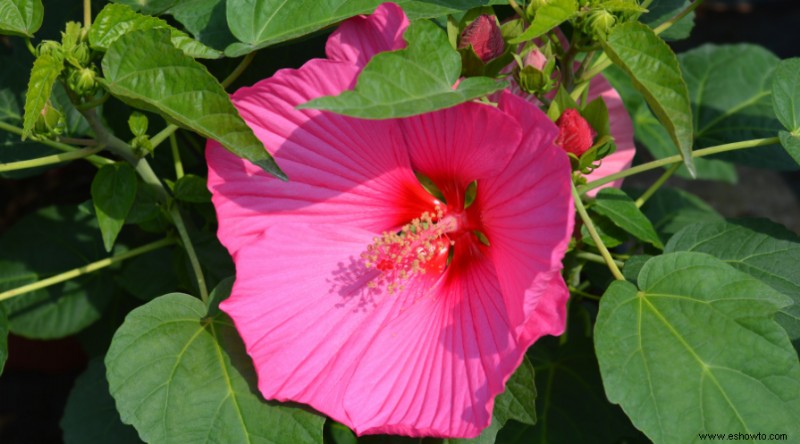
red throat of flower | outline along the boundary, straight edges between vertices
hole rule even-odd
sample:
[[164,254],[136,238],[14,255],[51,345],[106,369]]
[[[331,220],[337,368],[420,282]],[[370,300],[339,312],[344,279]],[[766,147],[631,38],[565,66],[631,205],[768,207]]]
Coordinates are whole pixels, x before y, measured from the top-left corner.
[[577,156],[581,155],[593,145],[596,132],[580,114],[576,109],[566,109],[556,122],[559,128],[559,134],[555,140],[555,144],[561,146],[564,150]]
[[485,63],[499,56],[503,53],[505,46],[501,31],[494,17],[487,15],[480,15],[464,29],[459,42],[459,49],[464,49],[471,45],[477,56]]

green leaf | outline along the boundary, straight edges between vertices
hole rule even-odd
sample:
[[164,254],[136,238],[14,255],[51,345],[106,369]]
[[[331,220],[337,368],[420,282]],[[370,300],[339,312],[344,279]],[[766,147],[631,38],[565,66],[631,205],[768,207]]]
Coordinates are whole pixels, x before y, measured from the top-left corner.
[[25,109],[23,125],[23,139],[31,135],[37,120],[51,95],[53,87],[58,77],[63,69],[63,62],[61,59],[48,54],[37,57],[33,65],[26,95]]
[[179,286],[173,264],[173,251],[159,250],[144,254],[125,261],[121,271],[115,278],[116,283],[128,293],[140,300],[149,301],[160,295],[172,291]]
[[655,257],[646,263],[638,277],[639,289],[628,281],[614,281],[602,297],[595,332],[595,346],[606,393],[610,401],[620,404],[635,425],[655,442],[696,442],[699,433],[718,433],[725,431],[752,433],[768,430],[778,430],[791,436],[800,435],[800,426],[796,420],[800,415],[800,364],[784,330],[770,317],[788,302],[787,298],[761,282],[706,254],[681,252]]
[[780,62],[775,71],[772,86],[772,98],[774,111],[778,118],[787,130],[794,132],[800,130],[800,58],[792,58]]
[[395,2],[401,6],[410,20],[414,20],[422,18],[431,18],[442,17],[451,14],[456,14],[477,8],[495,5],[508,5],[507,0],[400,0]]
[[532,425],[536,423],[536,392],[534,372],[533,366],[528,358],[525,356],[521,364],[506,383],[506,390],[496,397],[491,424],[477,437],[472,439],[454,439],[449,442],[464,444],[490,444],[495,443],[496,435],[509,420],[515,420],[525,424]]
[[580,319],[572,316],[569,324],[571,329],[564,340],[549,337],[538,340],[532,348],[532,361],[536,370],[536,384],[540,392],[537,399],[538,423],[527,432],[528,439],[520,442],[529,444],[562,443],[599,443],[640,442],[640,435],[619,407],[608,402],[602,389],[600,374],[591,338],[578,327]]
[[179,179],[175,184],[173,191],[175,198],[182,201],[196,203],[207,203],[211,202],[211,194],[208,190],[205,178],[190,174],[187,174]]
[[669,134],[679,151],[690,174],[695,174],[691,152],[693,141],[692,113],[687,86],[683,79],[676,56],[665,42],[658,37],[649,26],[636,22],[629,22],[614,27],[607,40],[603,44],[605,52],[614,63],[624,70],[631,79],[635,88],[641,93]]
[[171,15],[179,22],[199,41],[214,48],[223,49],[237,40],[231,33],[228,27],[226,15],[226,0],[178,0],[165,12]]
[[[634,135],[637,141],[641,142],[655,158],[663,158],[673,155],[676,149],[666,130],[652,113],[639,92],[635,90],[630,80],[623,71],[615,66],[611,66],[603,72],[604,76],[620,94],[630,114],[634,127]],[[694,159],[696,170],[696,179],[718,180],[730,183],[736,183],[738,179],[736,170],[732,164],[723,160],[705,157]],[[688,179],[693,179],[684,165],[676,171],[676,175]],[[665,169],[670,167],[665,165]]]
[[[21,219],[0,238],[0,291],[12,289],[92,262],[107,257],[94,216],[81,211],[76,207],[48,207]],[[40,339],[52,339],[66,336],[76,333],[99,319],[109,302],[113,283],[104,272],[100,271],[40,290],[11,298],[1,303],[7,310],[12,332],[26,337]]]
[[[667,131],[650,110],[646,104],[642,104],[635,113],[633,118],[635,138],[642,143],[653,156],[658,159],[668,157],[674,154],[676,150],[675,145],[671,140]],[[738,181],[738,176],[734,165],[723,160],[708,158],[695,158],[696,179],[713,180],[734,184]],[[685,166],[681,166],[676,173],[677,176],[693,180]]]
[[382,1],[378,0],[328,0],[324,1],[312,0],[227,0],[227,10],[228,24],[233,35],[241,42],[230,45],[225,51],[228,56],[240,56],[261,48],[302,36],[345,19],[359,14],[372,12]]
[[86,369],[76,380],[67,400],[60,426],[64,433],[64,443],[69,444],[100,443],[130,444],[141,443],[135,429],[122,423],[114,405],[114,401],[109,392],[105,366],[101,357],[96,357],[90,361]]
[[461,59],[457,51],[451,47],[444,32],[430,21],[419,21],[411,24],[405,32],[404,37],[408,44],[406,49],[381,53],[372,58],[361,73],[354,90],[346,91],[335,97],[321,97],[300,106],[300,108],[316,108],[356,117],[378,119],[410,116],[449,107],[502,89],[507,84],[484,77],[472,77],[462,80],[454,91],[453,86],[458,79],[461,71]]
[[[680,63],[689,89],[694,113],[695,149],[751,139],[774,137],[784,126],[776,119],[771,97],[772,78],[779,61],[777,57],[763,48],[755,45],[740,44],[720,46],[705,45],[679,55]],[[783,170],[798,169],[781,147],[777,145],[722,153],[713,157],[752,166]]]
[[792,135],[792,134],[785,131],[780,131],[779,136],[781,144],[787,153],[789,154],[796,164],[800,165],[800,137]]
[[[651,222],[661,238],[668,238],[686,226],[701,222],[714,222],[723,220],[722,216],[712,207],[696,196],[681,189],[666,187],[662,187],[646,201],[641,210]],[[631,195],[637,198],[644,190],[639,190]]]
[[272,158],[239,115],[226,92],[206,68],[173,46],[168,31],[161,29],[152,29],[143,31],[133,31],[123,35],[110,46],[102,62],[102,67],[105,78],[104,83],[111,93],[129,104],[160,113],[168,120],[194,131],[205,137],[219,141],[229,151],[254,163],[269,173],[281,178],[286,178]]
[[576,0],[552,0],[537,9],[533,20],[530,26],[519,36],[508,42],[513,44],[520,43],[539,37],[576,15],[578,10],[578,5]]
[[[691,4],[691,0],[660,0],[652,2],[648,7],[649,12],[641,16],[641,21],[646,24],[654,28],[672,18]],[[666,40],[677,40],[684,39],[689,37],[694,26],[694,10],[686,16],[659,35]]]
[[[329,419],[326,423],[326,438],[329,435],[333,444],[358,444],[358,439],[354,432],[346,426],[342,424]],[[327,438],[324,442],[328,442]]]
[[8,344],[9,322],[7,316],[6,310],[4,306],[0,305],[0,376],[2,376],[4,365],[7,359],[8,355]]
[[183,32],[176,29],[163,20],[153,17],[142,15],[125,5],[113,4],[107,4],[96,17],[88,35],[91,46],[96,50],[107,51],[112,44],[123,35],[138,30],[163,29],[169,31],[172,44],[189,56],[196,58],[219,58],[223,56],[221,52],[208,47],[193,39]]
[[[628,233],[624,230],[620,228],[608,218],[590,210],[590,216],[597,232],[605,246],[611,248],[618,246],[629,239]],[[590,246],[597,247],[588,230],[585,224],[580,226],[581,238],[584,243]]]
[[136,197],[137,189],[137,178],[133,167],[126,163],[117,163],[103,166],[95,176],[91,186],[92,199],[102,235],[106,251],[110,252]]
[[663,248],[663,245],[651,222],[647,218],[635,204],[633,200],[623,191],[615,188],[606,188],[598,191],[592,210],[607,217],[615,224],[637,238],[647,242],[658,248]]
[[[227,46],[225,53],[232,58],[269,46],[306,35],[356,15],[372,13],[377,6],[385,2],[382,0],[227,0],[227,18],[231,33],[241,41]],[[504,0],[398,0],[394,2],[401,6],[411,20],[422,18],[438,17],[483,6],[505,4]]]
[[800,330],[800,274],[797,269],[800,259],[800,237],[780,225],[764,220],[755,219],[730,222],[717,222],[696,224],[686,227],[673,236],[665,247],[665,252],[684,251],[692,251],[706,253],[724,261],[738,270],[750,275],[793,299],[794,304],[783,309],[777,319],[785,327],[794,331]]
[[33,35],[40,27],[42,23],[44,10],[41,0],[0,0],[0,34],[7,34],[16,35],[24,37],[33,37]]
[[232,322],[222,314],[207,317],[207,309],[201,301],[188,295],[173,293],[158,298],[131,312],[115,335],[105,360],[110,391],[115,400],[123,422],[134,425],[143,441],[165,443],[227,442],[262,442],[321,443],[324,418],[293,406],[265,402],[257,394],[255,371]]

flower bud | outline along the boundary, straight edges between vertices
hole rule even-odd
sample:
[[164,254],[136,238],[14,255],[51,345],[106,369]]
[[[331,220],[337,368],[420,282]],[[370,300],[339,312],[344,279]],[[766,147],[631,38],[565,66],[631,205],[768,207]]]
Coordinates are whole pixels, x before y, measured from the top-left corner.
[[559,128],[559,134],[555,140],[555,144],[560,146],[566,151],[579,157],[590,148],[592,147],[596,133],[586,120],[582,117],[578,111],[574,109],[566,109],[559,118],[556,123]]
[[34,130],[36,134],[50,136],[60,135],[63,131],[64,121],[62,113],[48,100],[43,108],[37,117]]
[[37,47],[37,53],[39,57],[46,54],[61,58],[62,54],[62,49],[61,44],[55,41],[51,40],[43,40]]
[[83,68],[76,70],[74,70],[70,73],[68,81],[70,87],[76,94],[84,96],[89,95],[93,95],[96,88],[96,72],[91,68]]
[[588,18],[586,32],[600,38],[605,38],[612,29],[616,23],[617,18],[611,13],[605,10],[598,10],[591,13]]
[[523,91],[529,94],[534,94],[545,93],[554,87],[555,83],[552,77],[555,66],[555,60],[549,58],[537,48],[535,48],[527,54],[521,63],[521,67],[515,69],[512,73],[516,82]]
[[483,14],[479,16],[465,28],[461,35],[458,48],[461,49],[472,47],[476,55],[485,63],[499,56],[504,52],[505,44],[501,31],[496,21],[495,17]]
[[69,59],[81,66],[85,66],[89,63],[90,59],[91,52],[87,44],[83,43],[80,43],[72,47],[67,57]]

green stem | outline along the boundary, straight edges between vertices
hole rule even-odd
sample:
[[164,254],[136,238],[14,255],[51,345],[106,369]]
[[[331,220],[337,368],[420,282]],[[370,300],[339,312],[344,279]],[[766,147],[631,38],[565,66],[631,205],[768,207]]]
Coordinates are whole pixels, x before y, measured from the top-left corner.
[[[610,182],[667,165],[684,161],[680,155],[674,155],[669,157],[664,158],[645,163],[602,178],[588,183],[582,186],[580,191],[583,193],[599,187]],[[755,139],[720,145],[693,151],[692,150],[692,158],[702,157],[729,151],[772,145],[781,142],[777,136],[771,138]]]
[[96,140],[92,139],[73,138],[67,137],[59,137],[58,142],[65,143],[70,145],[91,146],[97,146],[98,144]]
[[[600,264],[604,264],[607,262],[603,256],[590,252],[580,251],[576,253],[576,257]],[[615,264],[619,267],[624,266],[624,261],[614,260]]]
[[169,124],[169,125],[150,139],[153,149],[154,149],[173,134],[179,127],[173,124]]
[[672,26],[677,22],[696,9],[702,2],[702,0],[696,0],[679,13],[670,19],[660,25],[654,29],[655,34],[660,34]]
[[232,84],[245,70],[251,63],[255,56],[255,52],[249,52],[243,59],[236,67],[221,83],[224,89]]
[[47,156],[28,160],[5,163],[0,163],[0,172],[12,171],[50,165],[88,157],[100,151],[104,148],[101,144],[97,146],[90,147],[70,152]]
[[99,98],[91,100],[81,103],[75,105],[76,108],[80,110],[84,110],[97,107],[104,103],[110,98],[110,94],[106,92],[104,95]]
[[120,254],[88,264],[48,278],[0,293],[0,302],[18,295],[41,289],[105,268],[114,264],[139,255],[173,244],[175,241],[171,238],[166,238]]
[[184,171],[179,151],[176,137],[174,133],[169,136],[171,149],[176,177],[176,179],[181,179],[184,175]]
[[658,180],[651,185],[635,202],[636,208],[641,208],[644,204],[681,166],[683,164],[680,162],[675,163],[660,176]]
[[37,52],[30,39],[26,37],[24,40],[25,40],[26,46],[29,51],[35,57],[39,56],[38,55]]
[[[72,146],[47,139],[43,139],[41,140],[37,140],[36,142],[59,150],[63,152],[74,152],[81,149]],[[114,163],[114,161],[100,156],[93,155],[84,158],[89,162],[98,167],[108,164]],[[23,132],[22,128],[17,127],[0,121],[0,129],[17,135],[22,136]]]
[[575,202],[575,206],[582,220],[585,225],[605,262],[615,279],[620,280],[625,280],[616,263],[605,245],[596,230],[593,223],[586,210],[574,183],[571,183],[572,193]]
[[527,20],[526,16],[524,12],[517,2],[514,0],[508,0],[509,5],[522,20],[527,22]]
[[192,244],[179,210],[176,206],[172,206],[170,210],[170,214],[181,238],[183,242],[192,268],[196,278],[201,299],[204,303],[207,303],[209,298],[207,287],[199,260]]
[[168,192],[146,160],[135,155],[130,145],[112,135],[101,123],[93,109],[80,110],[94,131],[99,142],[107,145],[110,151],[118,155],[130,163],[145,183],[155,191],[159,201],[171,208],[170,212],[173,222],[178,230],[181,240],[189,258],[195,275],[202,300],[207,302],[208,294],[204,277],[196,254],[180,213],[172,204],[172,199]]
[[599,301],[601,298],[598,296],[591,294],[579,289],[573,287],[569,287],[569,292],[580,296],[586,298]]
[[84,0],[83,3],[84,28],[88,28],[90,27],[92,22],[91,7],[91,0]]

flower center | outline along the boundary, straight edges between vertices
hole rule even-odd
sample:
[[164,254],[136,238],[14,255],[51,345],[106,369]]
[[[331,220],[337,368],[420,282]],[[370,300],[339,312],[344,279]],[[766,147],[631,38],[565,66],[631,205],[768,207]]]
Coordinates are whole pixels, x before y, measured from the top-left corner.
[[445,215],[441,207],[437,206],[435,215],[427,212],[403,226],[399,232],[385,232],[380,236],[376,237],[361,256],[367,268],[373,268],[381,272],[380,277],[369,283],[371,287],[385,285],[390,293],[404,289],[404,282],[415,276],[430,273],[441,273],[446,266],[450,247],[454,242],[449,239],[448,234],[457,231],[461,222],[458,217]]

